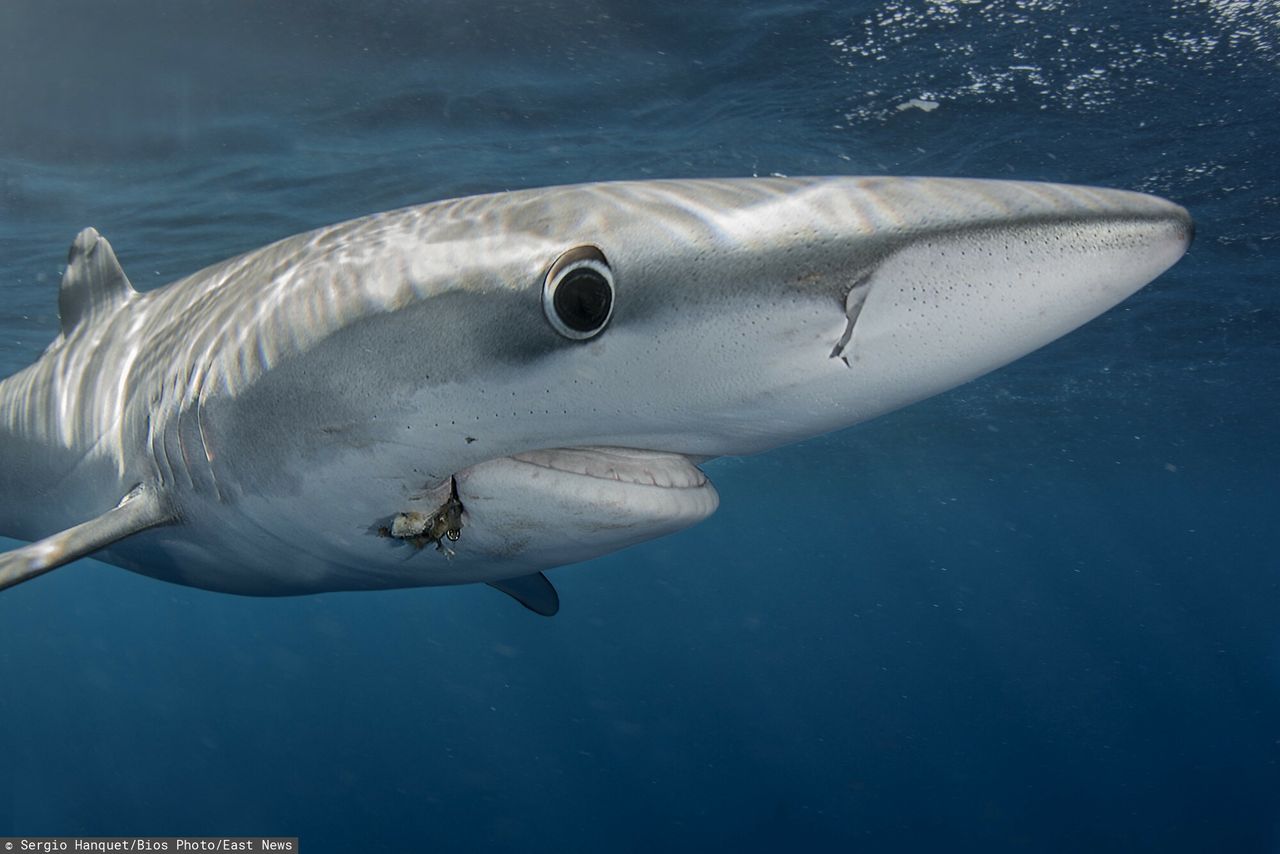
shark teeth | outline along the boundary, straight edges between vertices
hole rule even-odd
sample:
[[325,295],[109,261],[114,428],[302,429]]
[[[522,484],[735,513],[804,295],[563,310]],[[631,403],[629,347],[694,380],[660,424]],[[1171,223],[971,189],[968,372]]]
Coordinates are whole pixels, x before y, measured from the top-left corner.
[[639,449],[604,447],[542,449],[514,454],[511,458],[518,461],[558,471],[606,480],[665,488],[680,489],[700,488],[707,484],[707,478],[688,458],[677,454]]

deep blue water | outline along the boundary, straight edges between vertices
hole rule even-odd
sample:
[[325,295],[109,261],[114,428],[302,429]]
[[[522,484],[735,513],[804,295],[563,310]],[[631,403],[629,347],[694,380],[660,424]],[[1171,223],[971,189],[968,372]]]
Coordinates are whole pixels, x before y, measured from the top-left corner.
[[[258,601],[174,587],[87,560],[0,595],[0,834],[298,834],[306,852],[453,850],[1280,851],[1280,418],[1280,4],[1273,0],[1168,0],[1143,6],[1082,0],[695,3],[651,2],[45,2],[9,0],[0,5],[0,375],[29,364],[56,333],[56,286],[71,236],[88,224],[109,236],[136,285],[148,288],[290,233],[369,212],[465,193],[586,180],[711,175],[862,173],[1036,178],[1149,190],[1181,202],[1198,217],[1198,243],[1172,272],[1096,323],[985,379],[873,423],[758,457],[710,463],[723,507],[699,528],[554,574],[564,605],[555,620],[538,619],[483,586]],[[938,100],[935,112],[895,109],[913,96]]]

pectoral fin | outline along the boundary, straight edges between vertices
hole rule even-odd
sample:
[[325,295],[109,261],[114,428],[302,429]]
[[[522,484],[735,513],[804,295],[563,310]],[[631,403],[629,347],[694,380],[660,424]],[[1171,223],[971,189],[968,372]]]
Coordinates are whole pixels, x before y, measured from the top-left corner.
[[489,582],[490,586],[510,596],[527,608],[542,616],[554,616],[559,610],[559,597],[554,587],[544,574],[540,573],[493,582]]
[[0,554],[0,590],[13,586],[97,551],[140,531],[174,521],[174,516],[156,489],[141,484],[133,490],[114,508],[95,518],[25,546]]

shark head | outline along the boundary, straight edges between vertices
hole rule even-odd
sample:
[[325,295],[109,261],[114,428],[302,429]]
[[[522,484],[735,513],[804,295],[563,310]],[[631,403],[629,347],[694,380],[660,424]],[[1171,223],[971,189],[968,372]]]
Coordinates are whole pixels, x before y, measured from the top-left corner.
[[[688,526],[715,511],[718,495],[697,464],[714,456],[751,454],[858,423],[959,385],[1033,351],[1117,304],[1177,261],[1191,241],[1192,223],[1185,209],[1156,197],[1128,192],[1035,183],[936,179],[819,178],[617,183],[557,188],[466,199],[375,217],[343,232],[341,262],[331,253],[294,266],[294,276],[306,278],[308,263],[365,291],[363,309],[226,401],[210,400],[202,424],[218,479],[259,533],[240,563],[264,563],[242,585],[263,592],[496,581],[590,558]],[[252,558],[282,542],[311,561]]]

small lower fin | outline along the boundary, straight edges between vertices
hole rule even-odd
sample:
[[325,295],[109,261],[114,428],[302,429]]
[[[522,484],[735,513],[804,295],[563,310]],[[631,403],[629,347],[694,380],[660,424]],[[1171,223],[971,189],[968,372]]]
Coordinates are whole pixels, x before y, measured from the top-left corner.
[[155,489],[144,484],[134,489],[114,508],[95,518],[25,546],[0,554],[0,590],[14,586],[97,551],[142,530],[173,522],[175,517]]
[[490,586],[510,596],[530,610],[542,616],[553,616],[559,611],[559,599],[555,588],[542,572],[538,572],[530,575],[490,582]]

